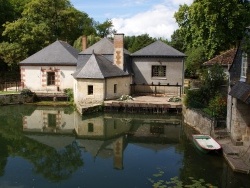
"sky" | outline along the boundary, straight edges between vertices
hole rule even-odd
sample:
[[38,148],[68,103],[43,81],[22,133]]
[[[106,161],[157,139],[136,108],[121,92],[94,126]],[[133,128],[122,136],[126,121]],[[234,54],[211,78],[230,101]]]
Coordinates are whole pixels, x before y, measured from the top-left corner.
[[183,5],[185,3],[189,6],[194,0],[118,0],[88,0],[90,1],[82,0],[70,0],[71,3],[75,8],[88,14],[88,16],[101,23],[102,23],[108,19],[112,20],[112,22],[117,33],[123,33],[127,36],[146,34],[149,34],[149,37],[162,38],[170,40],[173,33],[177,28],[178,30],[178,25],[175,21],[174,17],[174,13],[178,11],[179,5]]

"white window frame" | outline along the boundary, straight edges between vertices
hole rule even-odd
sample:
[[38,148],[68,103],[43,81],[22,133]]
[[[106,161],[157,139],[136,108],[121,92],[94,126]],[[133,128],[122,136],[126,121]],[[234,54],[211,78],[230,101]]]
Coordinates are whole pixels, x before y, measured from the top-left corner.
[[241,81],[245,81],[247,76],[248,59],[247,54],[247,53],[243,52],[242,54],[241,69]]

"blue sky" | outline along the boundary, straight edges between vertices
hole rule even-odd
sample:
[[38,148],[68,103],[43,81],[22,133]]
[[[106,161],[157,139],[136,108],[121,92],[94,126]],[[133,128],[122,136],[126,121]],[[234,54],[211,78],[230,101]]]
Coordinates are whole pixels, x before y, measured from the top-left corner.
[[96,21],[98,21],[101,23],[108,19],[112,20],[114,27],[118,33],[123,33],[128,36],[135,35],[145,34],[146,33],[153,37],[159,38],[160,37],[170,39],[171,35],[178,27],[173,16],[176,11],[178,11],[179,5],[185,3],[189,5],[194,1],[192,0],[122,0],[118,1],[112,0],[93,0],[89,1],[83,0],[70,0],[73,6],[77,9],[81,11],[85,12],[92,18]]

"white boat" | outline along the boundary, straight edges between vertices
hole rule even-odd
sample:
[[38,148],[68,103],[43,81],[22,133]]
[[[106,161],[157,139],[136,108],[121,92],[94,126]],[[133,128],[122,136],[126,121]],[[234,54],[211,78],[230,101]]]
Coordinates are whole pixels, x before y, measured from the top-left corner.
[[216,141],[209,135],[198,134],[194,134],[193,136],[192,134],[194,144],[195,144],[198,149],[205,153],[207,153],[213,151],[220,151],[221,149],[221,148],[220,144]]

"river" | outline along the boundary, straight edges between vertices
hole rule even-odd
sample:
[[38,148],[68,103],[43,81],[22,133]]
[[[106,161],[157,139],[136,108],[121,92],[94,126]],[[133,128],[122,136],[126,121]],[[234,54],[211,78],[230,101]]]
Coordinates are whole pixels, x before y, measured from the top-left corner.
[[224,188],[245,187],[250,187],[250,176],[233,172],[220,154],[206,155],[197,150],[189,138],[194,131],[183,123],[183,118],[181,114],[170,114],[166,115],[114,113],[98,113],[81,116],[70,107],[44,107],[29,105],[0,106],[0,187],[84,187],[88,188],[103,187],[114,187],[125,188],[170,187],[177,184],[209,187],[211,185]]

